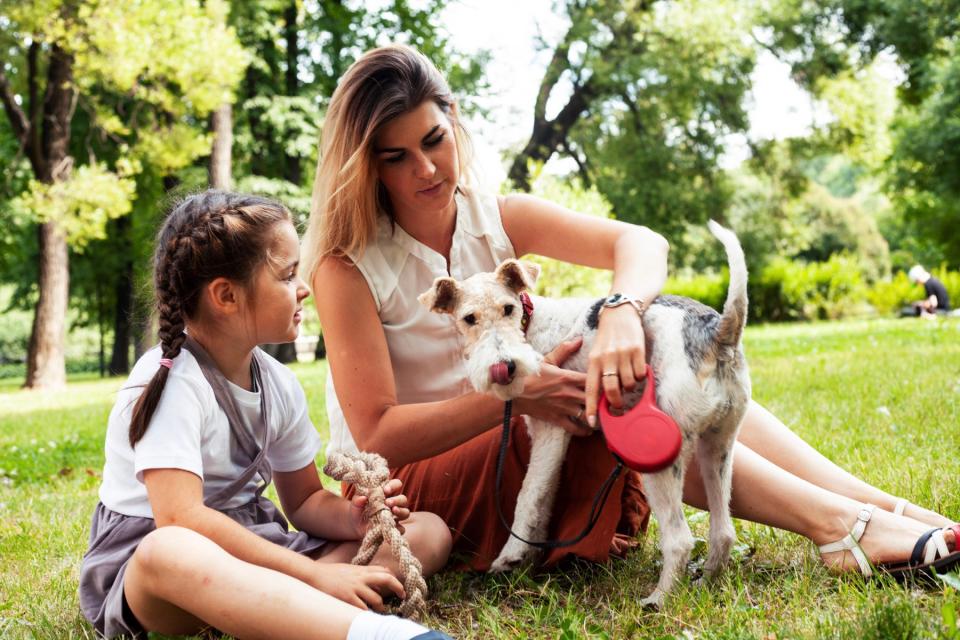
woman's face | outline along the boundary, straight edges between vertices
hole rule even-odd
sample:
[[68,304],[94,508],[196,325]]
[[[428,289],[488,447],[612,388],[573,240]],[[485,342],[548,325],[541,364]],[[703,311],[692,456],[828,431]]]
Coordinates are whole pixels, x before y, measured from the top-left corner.
[[428,100],[417,107],[385,124],[374,141],[374,158],[380,182],[385,186],[396,216],[434,212],[443,212],[454,206],[453,197],[459,178],[459,160],[451,121],[434,101]]

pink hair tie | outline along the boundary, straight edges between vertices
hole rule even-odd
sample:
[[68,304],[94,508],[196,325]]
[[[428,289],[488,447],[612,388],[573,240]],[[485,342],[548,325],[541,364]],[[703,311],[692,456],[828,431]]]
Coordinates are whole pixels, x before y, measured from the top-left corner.
[[171,368],[173,364],[173,360],[169,358],[162,358],[159,362],[159,366],[164,367],[168,368],[166,369],[171,369]]

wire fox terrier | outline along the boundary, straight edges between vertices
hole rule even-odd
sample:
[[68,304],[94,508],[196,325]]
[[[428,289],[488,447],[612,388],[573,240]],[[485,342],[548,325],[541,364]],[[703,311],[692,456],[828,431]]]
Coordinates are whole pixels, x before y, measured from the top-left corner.
[[[680,454],[671,467],[642,477],[651,509],[659,524],[663,565],[657,586],[643,604],[659,606],[688,560],[695,542],[681,508],[684,477],[692,452],[696,451],[710,512],[709,554],[704,568],[708,576],[716,573],[725,565],[736,537],[729,510],[732,468],[732,449],[751,394],[751,384],[740,341],[747,314],[746,267],[742,249],[734,233],[711,221],[708,228],[725,247],[731,277],[722,315],[693,299],[669,295],[659,295],[642,315],[647,359],[655,371],[657,404],[680,426],[683,441]],[[452,315],[464,340],[467,369],[474,388],[481,392],[490,391],[505,402],[522,394],[525,377],[537,374],[543,357],[563,341],[583,335],[583,347],[563,364],[563,368],[586,372],[590,348],[596,334],[604,299],[558,299],[534,298],[535,310],[524,333],[519,293],[532,289],[541,269],[535,264],[507,259],[492,273],[481,273],[459,282],[450,277],[440,278],[418,300],[432,311]],[[542,540],[546,534],[562,464],[571,435],[566,430],[527,415],[526,420],[531,439],[531,457],[514,512],[513,531],[527,540]],[[491,567],[491,571],[506,571],[536,557],[537,549],[511,536]],[[639,381],[638,388],[624,394],[625,407],[630,408],[640,399],[645,383]],[[508,378],[492,373],[505,364],[510,372]]]

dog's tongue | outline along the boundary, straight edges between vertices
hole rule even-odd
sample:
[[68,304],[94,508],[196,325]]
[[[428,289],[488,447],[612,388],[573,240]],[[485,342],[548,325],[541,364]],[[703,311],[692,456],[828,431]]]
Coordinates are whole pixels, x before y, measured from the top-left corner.
[[503,362],[490,365],[490,376],[493,383],[501,385],[506,385],[510,383],[510,376],[507,364]]

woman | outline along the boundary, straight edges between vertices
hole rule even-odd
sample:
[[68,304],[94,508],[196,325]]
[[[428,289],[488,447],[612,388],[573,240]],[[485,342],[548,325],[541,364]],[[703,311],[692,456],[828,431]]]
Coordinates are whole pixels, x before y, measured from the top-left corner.
[[[391,46],[368,52],[347,71],[332,99],[324,127],[310,222],[304,241],[306,277],[312,284],[328,350],[330,368],[327,395],[333,449],[359,448],[384,454],[406,486],[412,509],[437,512],[454,531],[454,548],[473,569],[487,569],[507,537],[497,519],[492,489],[502,402],[472,391],[463,368],[456,330],[448,317],[428,313],[415,299],[439,276],[463,278],[480,271],[492,271],[501,260],[533,253],[614,272],[612,291],[632,297],[640,308],[625,304],[602,314],[587,374],[568,372],[558,366],[580,346],[576,342],[558,346],[515,404],[515,413],[545,418],[578,435],[570,446],[550,535],[566,539],[580,530],[593,494],[613,465],[600,436],[585,428],[581,416],[593,425],[600,390],[618,407],[621,389],[632,389],[644,371],[644,335],[639,315],[665,284],[667,243],[647,228],[579,215],[546,201],[524,195],[486,196],[469,186],[469,143],[445,80],[425,57],[406,46]],[[924,532],[952,524],[943,516],[890,495],[850,475],[819,454],[762,407],[750,405],[734,456],[732,514],[799,533],[820,545],[848,540],[820,550],[824,562],[838,571],[906,561]],[[575,546],[550,552],[545,559],[549,565],[569,553],[599,561],[632,546],[648,512],[634,475],[617,484],[593,532]],[[530,449],[524,429],[515,429],[505,469],[502,510],[510,514]],[[687,477],[684,500],[702,509],[707,504],[695,462]],[[960,559],[952,550],[954,531],[938,532],[939,555]],[[844,537],[853,530],[859,546]]]

